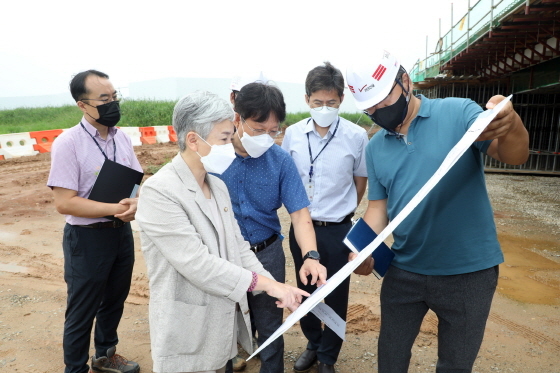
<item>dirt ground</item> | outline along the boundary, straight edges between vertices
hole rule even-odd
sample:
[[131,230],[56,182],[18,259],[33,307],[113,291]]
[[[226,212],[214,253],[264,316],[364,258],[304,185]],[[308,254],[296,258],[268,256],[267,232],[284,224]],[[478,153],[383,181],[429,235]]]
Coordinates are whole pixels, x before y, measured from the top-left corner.
[[[501,265],[500,280],[481,349],[473,372],[560,372],[560,177],[488,174],[487,178],[500,239],[507,261]],[[55,211],[50,189],[45,186],[50,166],[50,154],[42,154],[0,162],[0,372],[63,372],[62,335],[66,296],[66,288],[63,278],[63,259],[61,240],[64,218]],[[372,276],[365,277],[352,275],[347,335],[336,369],[339,373],[376,371],[377,338],[379,329],[379,299],[380,282]],[[135,231],[136,259],[132,287],[119,330],[120,341],[118,352],[140,364],[144,373],[152,371],[148,322],[148,281],[138,235]],[[410,372],[434,372],[437,355],[437,317],[429,312],[414,346]],[[177,150],[174,144],[136,147],[136,152],[145,170],[150,171],[157,165],[173,157]],[[292,371],[293,362],[305,348],[305,341],[297,324],[285,334],[285,371]],[[293,263],[285,241],[289,283],[294,281]],[[259,360],[248,361],[247,372],[258,372]],[[284,231],[289,227],[286,211],[281,212]],[[364,200],[358,210],[358,217],[364,212]]]

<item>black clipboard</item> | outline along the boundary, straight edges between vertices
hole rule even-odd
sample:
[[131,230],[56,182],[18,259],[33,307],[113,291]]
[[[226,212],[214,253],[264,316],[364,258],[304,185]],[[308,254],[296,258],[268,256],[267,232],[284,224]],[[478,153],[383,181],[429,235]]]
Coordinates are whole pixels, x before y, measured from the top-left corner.
[[[105,159],[90,193],[88,199],[100,202],[109,203],[119,203],[122,199],[129,198],[134,198],[136,195],[143,177],[144,173],[138,171],[110,160]],[[105,218],[112,220],[121,220],[112,216],[105,216]]]

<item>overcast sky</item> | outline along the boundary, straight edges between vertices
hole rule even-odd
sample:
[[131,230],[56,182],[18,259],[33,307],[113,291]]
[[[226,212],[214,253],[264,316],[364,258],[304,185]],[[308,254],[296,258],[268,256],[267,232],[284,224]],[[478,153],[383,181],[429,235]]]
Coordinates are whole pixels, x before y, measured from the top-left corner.
[[[354,60],[362,59],[377,48],[385,48],[399,57],[406,68],[410,69],[416,60],[425,56],[427,34],[429,52],[434,51],[439,32],[439,18],[442,23],[442,36],[451,28],[451,0],[371,0],[313,1],[307,0],[249,1],[239,0],[167,1],[117,0],[86,2],[60,0],[44,1],[2,1],[0,8],[0,97],[44,95],[68,92],[68,83],[74,73],[92,68],[108,73],[115,87],[127,87],[129,83],[167,77],[206,77],[229,78],[248,71],[263,70],[269,79],[284,82],[303,83],[309,70],[327,60],[343,71]],[[454,23],[467,12],[467,0],[454,0]]]

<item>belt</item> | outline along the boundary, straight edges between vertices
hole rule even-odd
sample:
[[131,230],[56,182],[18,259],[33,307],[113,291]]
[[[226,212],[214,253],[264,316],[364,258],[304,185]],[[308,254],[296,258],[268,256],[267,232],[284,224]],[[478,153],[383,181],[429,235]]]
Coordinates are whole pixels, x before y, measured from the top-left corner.
[[250,250],[254,252],[255,253],[257,253],[263,250],[270,245],[275,242],[278,237],[278,235],[277,234],[273,234],[273,235],[264,241],[261,242],[250,246]]
[[87,225],[76,225],[74,226],[85,228],[95,229],[104,228],[119,228],[125,225],[126,223],[122,221],[118,221],[100,222],[94,223]]
[[350,213],[350,214],[343,218],[343,220],[339,222],[330,222],[322,221],[312,220],[313,224],[317,226],[326,226],[337,225],[346,224],[351,222],[351,219],[354,215],[354,213]]

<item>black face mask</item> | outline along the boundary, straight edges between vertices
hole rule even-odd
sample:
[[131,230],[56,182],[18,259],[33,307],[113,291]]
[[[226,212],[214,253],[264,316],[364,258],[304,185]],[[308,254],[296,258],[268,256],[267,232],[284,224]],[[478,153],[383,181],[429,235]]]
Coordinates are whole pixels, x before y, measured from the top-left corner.
[[[368,116],[377,124],[381,127],[392,133],[396,134],[396,128],[400,126],[403,122],[406,116],[408,109],[409,100],[407,100],[406,95],[409,93],[403,88],[403,92],[395,103],[389,106],[378,109],[372,114]],[[398,84],[402,86],[397,80]]]
[[114,127],[119,121],[121,117],[119,101],[113,101],[96,107],[98,111],[99,115],[98,119],[94,118],[90,115],[96,122],[102,125],[109,127]]

